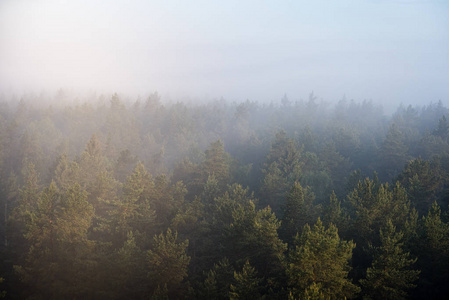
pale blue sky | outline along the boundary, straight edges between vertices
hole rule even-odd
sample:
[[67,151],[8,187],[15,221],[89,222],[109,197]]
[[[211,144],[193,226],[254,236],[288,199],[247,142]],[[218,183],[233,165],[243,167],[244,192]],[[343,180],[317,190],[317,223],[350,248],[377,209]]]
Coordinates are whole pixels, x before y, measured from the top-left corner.
[[345,96],[357,100],[370,99],[382,103],[426,104],[432,101],[449,101],[449,1],[422,0],[282,1],[89,1],[0,0],[0,90],[55,90],[59,88],[145,95],[154,90],[167,97],[214,98],[223,97],[231,101],[253,100],[264,101],[278,101],[286,92],[291,100],[306,98],[311,91],[329,103]]

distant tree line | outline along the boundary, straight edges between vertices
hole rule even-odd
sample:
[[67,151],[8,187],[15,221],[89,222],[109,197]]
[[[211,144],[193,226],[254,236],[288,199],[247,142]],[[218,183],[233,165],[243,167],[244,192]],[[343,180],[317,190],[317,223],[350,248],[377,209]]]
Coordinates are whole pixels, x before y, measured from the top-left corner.
[[319,102],[312,93],[308,100],[292,102],[285,95],[279,103],[261,104],[254,102],[230,103],[222,99],[202,104],[163,103],[156,92],[144,100],[128,100],[118,95],[66,102],[61,93],[39,106],[40,96],[24,95],[21,100],[0,96],[0,267],[0,297],[15,299],[421,299],[444,299],[449,297],[449,127],[447,120],[449,110],[440,102],[420,107],[400,106],[391,117],[370,101],[357,102],[344,99],[333,105]]

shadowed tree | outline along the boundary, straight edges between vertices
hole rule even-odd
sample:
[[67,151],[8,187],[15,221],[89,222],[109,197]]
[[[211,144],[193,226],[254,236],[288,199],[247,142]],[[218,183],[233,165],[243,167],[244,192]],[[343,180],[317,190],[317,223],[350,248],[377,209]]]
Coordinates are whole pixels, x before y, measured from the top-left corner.
[[402,133],[396,125],[392,123],[385,138],[380,150],[380,156],[382,175],[385,176],[385,179],[390,179],[397,174],[402,170],[408,159],[408,154],[407,156],[408,148],[404,142],[404,138]]
[[442,141],[447,141],[449,131],[449,127],[447,123],[446,117],[444,115],[439,119],[438,126],[433,132],[433,134],[442,138],[444,140]]
[[419,158],[410,161],[398,177],[398,181],[406,188],[408,197],[421,214],[425,214],[431,206],[433,202],[437,201],[440,197],[440,193],[443,189],[444,185],[448,180],[447,175],[441,168],[439,159],[435,158],[431,161],[426,161]]
[[166,235],[161,233],[159,236],[154,236],[154,248],[148,251],[147,256],[149,271],[148,275],[150,280],[150,285],[153,286],[153,290],[155,291],[159,288],[167,286],[170,298],[178,298],[186,292],[185,288],[182,284],[183,279],[187,277],[187,268],[191,258],[186,253],[186,249],[188,245],[188,239],[182,242],[178,241],[178,236],[177,232],[172,232],[171,229],[167,229]]
[[306,223],[312,223],[316,219],[318,212],[318,208],[313,205],[314,199],[315,197],[309,188],[302,188],[299,182],[295,182],[289,193],[285,197],[285,202],[282,209],[283,211],[282,221],[280,231],[281,238],[289,244],[291,243],[298,232],[300,232]]
[[205,161],[203,162],[202,169],[204,179],[203,182],[205,183],[208,177],[212,175],[216,178],[221,191],[223,191],[226,185],[230,183],[230,158],[229,154],[225,152],[223,143],[219,140],[210,145],[210,146],[205,152]]
[[367,247],[368,243],[379,244],[379,238],[378,234],[380,230],[388,220],[394,220],[394,225],[399,226],[399,228],[403,228],[410,212],[410,206],[405,189],[398,183],[391,189],[388,184],[376,184],[374,180],[367,178],[363,181],[360,181],[354,191],[348,195],[348,200],[351,205],[352,233],[356,241],[361,248]]
[[416,286],[413,284],[418,278],[420,271],[411,269],[417,259],[411,259],[409,253],[403,251],[403,234],[401,231],[397,232],[390,219],[384,228],[380,230],[381,247],[374,248],[374,259],[371,266],[367,270],[366,279],[360,280],[363,288],[364,299],[407,299],[407,291]]
[[427,215],[422,218],[418,224],[418,236],[415,237],[414,243],[412,248],[419,258],[417,264],[422,271],[422,275],[419,281],[419,286],[417,290],[419,296],[431,299],[442,299],[449,294],[449,287],[447,283],[449,279],[449,224],[445,222],[442,216],[441,210],[436,201],[428,211]]
[[243,300],[260,299],[260,295],[259,291],[260,289],[259,285],[261,281],[257,276],[255,268],[250,265],[249,261],[246,261],[241,272],[240,273],[234,272],[235,284],[231,284],[230,289],[230,300]]
[[300,179],[301,173],[301,168],[302,164],[300,160],[301,156],[301,151],[292,139],[288,138],[285,131],[281,131],[276,134],[275,139],[271,146],[269,153],[266,158],[262,172],[264,173],[262,182],[261,193],[264,197],[263,200],[276,212],[278,211],[282,199],[290,186]]
[[230,299],[230,288],[231,284],[234,280],[233,274],[235,274],[234,268],[230,264],[228,258],[223,258],[208,271],[204,273],[205,277],[204,281],[200,285],[194,298],[207,300],[212,299]]

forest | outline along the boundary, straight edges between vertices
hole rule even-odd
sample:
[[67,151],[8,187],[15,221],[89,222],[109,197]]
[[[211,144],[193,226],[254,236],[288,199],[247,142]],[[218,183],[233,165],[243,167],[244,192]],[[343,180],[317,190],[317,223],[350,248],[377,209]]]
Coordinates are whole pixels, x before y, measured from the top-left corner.
[[183,100],[166,102],[155,92],[144,98],[130,98],[118,94],[89,96],[73,99],[61,91],[54,95],[24,94],[20,96],[0,96],[0,296],[9,299],[449,299],[449,279],[449,109],[440,101],[421,106],[401,105],[390,115],[372,101],[356,101],[343,98],[333,104],[324,102],[312,93],[305,100],[291,101],[286,95],[276,102],[260,103],[253,101],[235,102],[219,99],[198,103]]

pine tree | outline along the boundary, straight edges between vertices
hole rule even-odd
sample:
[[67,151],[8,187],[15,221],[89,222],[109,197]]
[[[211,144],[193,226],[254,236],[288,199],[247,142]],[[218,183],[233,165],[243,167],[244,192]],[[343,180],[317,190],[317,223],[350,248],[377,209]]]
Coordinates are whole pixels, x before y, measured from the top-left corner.
[[206,300],[213,299],[224,299],[228,300],[230,297],[230,286],[234,279],[233,275],[235,274],[234,268],[230,265],[229,260],[225,257],[212,267],[209,271],[204,273],[206,277],[203,282],[197,290],[197,294],[195,299],[202,299]]
[[448,180],[447,176],[440,165],[440,161],[436,157],[431,161],[427,161],[420,158],[410,161],[398,177],[398,181],[406,188],[408,197],[421,214],[425,214],[432,205],[434,201],[439,200],[440,193],[444,185]]
[[438,126],[433,132],[434,135],[441,137],[442,140],[443,138],[443,141],[447,141],[448,136],[449,132],[449,127],[445,116],[444,115],[439,119]]
[[154,183],[151,176],[146,170],[142,163],[138,163],[133,172],[127,179],[123,186],[123,195],[118,199],[112,199],[109,203],[111,206],[109,221],[110,231],[116,233],[114,242],[121,245],[127,238],[128,232],[138,231],[144,235],[144,238],[150,239],[154,232],[152,231],[155,218],[154,208],[150,205],[151,199],[154,195]]
[[305,225],[301,236],[297,235],[295,243],[295,249],[290,252],[288,262],[287,270],[288,282],[291,288],[292,295],[296,297],[304,297],[306,293],[318,288],[320,293],[327,299],[336,299],[351,298],[357,294],[359,290],[348,278],[348,274],[351,268],[349,264],[355,244],[351,241],[349,242],[343,241],[339,238],[336,227],[332,224],[326,230],[319,218],[317,222],[311,229],[309,224]]
[[339,230],[341,233],[342,229],[348,230],[347,229],[348,224],[348,220],[343,211],[341,207],[341,203],[334,192],[333,191],[331,195],[329,198],[329,203],[323,210],[323,223],[327,226],[331,224],[331,223],[335,225]]
[[388,179],[395,175],[399,173],[402,169],[407,161],[408,157],[407,155],[408,149],[404,141],[404,137],[402,133],[396,125],[397,124],[392,124],[389,129],[389,130],[381,147],[380,152],[380,157],[382,164],[383,176]]
[[113,294],[115,298],[126,299],[135,299],[144,298],[148,293],[147,274],[145,250],[143,252],[137,244],[133,233],[129,231],[128,237],[123,246],[114,253],[112,262],[111,263],[114,268],[112,274],[104,275],[110,277],[114,283],[111,287],[114,293]]
[[35,209],[30,212],[32,218],[26,223],[27,231],[25,236],[30,246],[25,261],[15,266],[15,270],[25,284],[29,285],[31,289],[23,292],[32,292],[32,296],[54,299],[72,297],[85,298],[87,294],[94,295],[93,288],[93,267],[95,263],[92,257],[94,243],[87,238],[87,233],[92,221],[94,212],[92,207],[87,201],[87,194],[76,184],[63,193],[59,192],[53,181],[39,196]]
[[242,299],[243,300],[260,299],[260,295],[259,291],[260,289],[259,285],[261,280],[257,277],[257,273],[254,267],[250,265],[249,261],[246,261],[244,265],[241,273],[234,272],[235,284],[231,284],[230,289],[231,289],[230,296],[230,300],[238,300]]
[[373,180],[366,178],[363,182],[359,182],[356,189],[348,195],[348,199],[351,205],[352,212],[351,216],[352,220],[352,229],[356,241],[361,248],[367,247],[369,242],[379,245],[379,230],[389,220],[394,220],[394,225],[399,226],[401,229],[404,226],[410,211],[410,206],[405,189],[397,182],[392,190],[388,184],[378,184]]
[[[22,188],[18,190],[18,196],[17,203],[11,203],[11,206],[16,205],[12,211],[7,221],[8,237],[9,242],[16,252],[16,255],[21,256],[25,254],[29,246],[28,242],[24,236],[26,234],[28,225],[31,221],[33,211],[36,209],[38,202],[40,190],[39,181],[39,176],[35,169],[34,164],[29,163],[24,175],[25,179],[25,184]],[[12,180],[15,177],[11,177]]]
[[286,131],[281,131],[276,134],[275,139],[271,146],[270,151],[266,158],[262,172],[264,173],[263,183],[261,190],[264,196],[266,202],[276,213],[278,210],[280,201],[287,191],[290,186],[300,179],[301,174],[302,162],[300,161],[301,155],[301,150],[297,145],[293,139],[287,138]]
[[283,240],[289,243],[293,240],[296,234],[302,230],[303,226],[307,223],[311,223],[316,217],[318,210],[313,204],[314,199],[314,195],[309,188],[303,188],[299,182],[295,182],[289,193],[285,196],[285,203],[283,207],[283,213],[280,234]]
[[429,210],[426,216],[424,216],[419,224],[419,235],[417,240],[415,240],[415,251],[419,257],[418,263],[419,267],[422,271],[422,280],[419,281],[419,289],[420,295],[431,298],[436,299],[442,298],[449,293],[449,287],[447,283],[449,279],[449,224],[442,219],[441,210],[436,201]]
[[162,287],[167,285],[169,293],[172,297],[178,297],[184,293],[182,283],[183,279],[187,276],[187,268],[191,259],[186,253],[186,249],[189,243],[188,239],[182,242],[178,242],[178,236],[177,232],[172,232],[169,227],[165,235],[161,233],[160,235],[154,237],[154,247],[147,252],[147,258],[149,269],[149,274],[150,284],[155,287]]
[[229,154],[225,152],[223,142],[219,140],[210,145],[210,146],[205,152],[206,157],[202,167],[203,176],[203,183],[205,183],[209,176],[212,175],[215,177],[218,182],[218,186],[222,192],[226,186],[226,185],[230,183],[230,158]]
[[70,162],[66,154],[62,154],[57,158],[53,179],[56,185],[60,190],[64,191],[66,190],[75,183],[79,181],[80,173],[80,168],[78,163],[74,162]]
[[[79,168],[77,181],[81,186],[84,189],[90,192],[91,185],[95,182],[95,178],[102,172],[108,171],[107,159],[103,156],[101,147],[100,142],[96,136],[92,134],[92,136],[88,143],[87,143],[85,151],[81,155],[78,162]],[[74,171],[71,172],[74,173]]]
[[371,267],[367,269],[366,279],[360,281],[363,287],[363,294],[366,299],[406,299],[408,290],[416,286],[412,283],[417,280],[419,275],[420,271],[411,269],[413,265],[418,259],[410,259],[410,253],[403,251],[403,244],[402,240],[404,235],[401,231],[397,232],[393,223],[389,220],[384,229],[380,229],[381,246],[374,248],[375,252],[375,256]]

